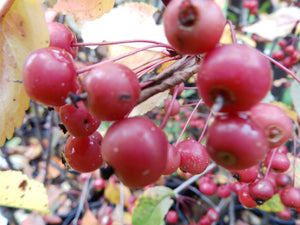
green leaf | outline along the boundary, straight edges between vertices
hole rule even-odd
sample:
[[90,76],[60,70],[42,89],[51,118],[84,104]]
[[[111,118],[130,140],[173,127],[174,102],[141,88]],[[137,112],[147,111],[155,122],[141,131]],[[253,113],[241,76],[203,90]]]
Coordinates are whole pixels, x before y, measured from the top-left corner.
[[285,89],[283,93],[282,100],[283,104],[284,103],[290,107],[292,107],[293,101],[291,97],[291,89],[292,88],[289,87],[285,88]]
[[[299,118],[300,114],[300,84],[295,80],[292,82],[290,94],[294,105],[294,108]],[[300,77],[300,69],[297,74],[297,77]]]
[[133,225],[160,225],[164,224],[164,218],[169,209],[173,203],[172,196],[175,196],[172,189],[162,186],[158,186],[148,189],[137,199],[137,203],[132,216],[132,221]]
[[281,201],[280,198],[279,194],[275,194],[272,198],[267,201],[262,205],[257,207],[258,209],[268,212],[274,212],[274,213],[283,211],[284,210],[284,206]]

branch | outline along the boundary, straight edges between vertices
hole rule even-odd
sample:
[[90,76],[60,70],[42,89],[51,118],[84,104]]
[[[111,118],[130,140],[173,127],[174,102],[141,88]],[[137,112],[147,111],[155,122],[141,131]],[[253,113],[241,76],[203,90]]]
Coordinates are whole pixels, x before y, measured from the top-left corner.
[[177,61],[166,69],[153,78],[151,78],[147,81],[145,81],[149,84],[145,86],[142,88],[141,94],[139,100],[137,104],[139,104],[144,101],[156,94],[160,92],[162,92],[171,88],[179,84],[187,79],[196,73],[198,69],[199,63],[199,58],[197,57],[193,57],[187,56]]

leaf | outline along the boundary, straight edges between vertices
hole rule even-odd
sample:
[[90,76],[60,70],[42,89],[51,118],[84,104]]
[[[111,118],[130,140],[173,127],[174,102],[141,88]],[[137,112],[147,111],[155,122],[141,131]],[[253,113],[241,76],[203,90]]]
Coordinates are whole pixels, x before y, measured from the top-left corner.
[[168,96],[169,90],[165,90],[167,91],[161,92],[151,97],[145,101],[136,106],[132,111],[129,116],[131,117],[141,115],[143,115],[150,111],[161,104]]
[[0,205],[8,207],[21,208],[31,210],[35,210],[45,214],[50,214],[48,206],[48,197],[46,193],[46,190],[42,183],[39,182],[32,179],[30,179],[19,171],[0,171],[0,180],[5,182],[0,182]]
[[[120,184],[118,183],[112,182],[108,182],[104,190],[104,195],[107,200],[111,203],[116,205],[116,204],[120,203]],[[124,194],[124,199],[127,200],[131,195],[131,193],[127,186],[123,186]]]
[[274,213],[283,211],[285,207],[284,206],[281,201],[280,198],[279,194],[274,194],[272,198],[267,201],[262,205],[257,207],[258,209],[268,212],[274,212]]
[[276,101],[271,101],[270,103],[278,107],[284,111],[290,118],[296,122],[297,122],[298,118],[297,113],[294,111],[288,106],[285,103]]
[[83,216],[81,224],[84,225],[97,225],[99,224],[97,219],[93,214],[91,211],[92,210],[87,209],[85,212],[84,216]]
[[[140,39],[161,42],[167,44],[167,40],[164,34],[163,26],[155,23],[153,16],[157,9],[150,5],[143,3],[132,2],[120,5],[98,19],[93,21],[87,21],[82,25],[81,30],[82,37],[85,42],[93,42],[131,40],[135,40]],[[162,48],[153,48],[125,58],[125,59],[118,61],[131,68],[135,68],[145,64],[152,60],[160,58],[164,56],[161,52]],[[149,43],[134,42],[136,43],[129,43],[117,45],[111,45],[107,46],[107,52],[109,58],[115,57],[136,49],[142,47],[152,45]]]
[[245,26],[243,29],[244,32],[254,33],[265,39],[270,41],[274,41],[275,39],[280,37],[284,37],[289,34],[290,34],[295,25],[300,19],[300,8],[296,7],[286,7],[278,10],[271,14],[267,15],[263,18],[257,22],[249,26]]
[[162,224],[165,216],[174,201],[170,198],[175,195],[174,194],[172,189],[162,186],[157,186],[146,190],[143,194],[139,196],[132,216],[132,221],[133,225],[151,225],[155,224],[159,225]]
[[93,20],[100,17],[104,14],[108,12],[113,8],[114,4],[114,0],[88,0],[90,1],[82,0],[57,0],[57,2],[54,6],[53,10],[54,10],[63,14],[69,14],[73,15],[75,19],[82,20]]
[[13,135],[14,129],[22,124],[26,109],[29,107],[29,98],[26,94],[21,83],[15,81],[22,79],[22,68],[25,60],[31,52],[37,49],[48,45],[49,41],[47,26],[42,9],[36,0],[15,0],[3,18],[0,25],[0,43],[1,47],[0,52],[0,87],[1,91],[0,100],[0,105],[2,106],[0,114],[0,147],[4,144],[6,138],[10,139]]

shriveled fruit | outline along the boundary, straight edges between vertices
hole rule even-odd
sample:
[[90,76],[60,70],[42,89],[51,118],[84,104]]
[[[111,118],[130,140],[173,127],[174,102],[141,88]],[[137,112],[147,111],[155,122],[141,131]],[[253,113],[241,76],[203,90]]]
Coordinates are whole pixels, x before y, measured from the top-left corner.
[[75,104],[77,104],[77,108],[74,106],[69,104],[63,105],[65,106],[60,107],[59,114],[62,122],[71,135],[78,137],[81,137],[88,136],[96,131],[99,126],[101,122],[100,120],[92,116],[85,107],[83,102],[81,101],[80,101]]
[[143,187],[156,181],[164,171],[166,166],[168,150],[168,144],[166,136],[161,129],[160,130],[153,121],[146,117],[130,117],[132,118],[123,119],[113,124],[108,130],[103,139],[102,146],[102,155],[105,162],[114,168],[116,174],[121,181],[126,185],[130,187]]
[[101,120],[112,121],[121,119],[133,109],[137,102],[141,91],[138,80],[134,72],[124,65],[112,62],[105,62],[92,69],[83,77],[82,84],[83,92],[87,92],[87,98],[85,103],[90,113]]
[[163,15],[163,18],[165,34],[169,42],[179,53],[190,54],[200,54],[212,50],[220,40],[226,22],[223,14],[219,6],[214,1],[208,0],[172,0],[167,6]]
[[270,64],[257,50],[244,45],[236,44],[230,44],[218,47],[206,54],[198,69],[197,82],[198,90],[205,103],[210,107],[214,106],[214,110],[224,112],[246,111],[259,102],[266,96],[272,85],[272,72]]

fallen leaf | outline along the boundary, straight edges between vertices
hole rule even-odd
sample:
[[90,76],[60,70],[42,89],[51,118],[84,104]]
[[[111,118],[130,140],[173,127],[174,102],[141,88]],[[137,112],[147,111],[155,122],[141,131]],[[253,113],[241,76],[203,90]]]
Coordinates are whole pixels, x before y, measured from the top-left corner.
[[265,17],[261,19],[257,22],[251,25],[243,27],[243,31],[246,32],[253,33],[258,35],[263,38],[269,41],[272,41],[280,37],[284,37],[289,34],[290,34],[295,25],[300,19],[300,8],[296,7],[286,7],[279,9],[273,13],[265,16]]
[[[111,203],[116,205],[116,204],[120,203],[120,184],[118,183],[112,182],[108,182],[105,187],[104,191],[104,195],[107,200]],[[125,202],[129,202],[127,200],[131,195],[131,193],[128,187],[124,186],[123,185],[124,194],[124,198]]]
[[86,210],[81,222],[82,225],[97,225],[99,224],[97,219],[93,214],[91,211],[91,210],[88,209]]
[[21,208],[31,210],[35,210],[42,213],[46,214],[50,213],[48,206],[48,197],[46,193],[46,190],[43,184],[32,179],[30,179],[19,171],[0,171],[0,180],[5,181],[0,183],[0,205],[8,207]]
[[136,106],[132,111],[129,116],[129,117],[140,116],[138,115],[143,115],[150,111],[154,108],[158,106],[163,103],[165,99],[167,99],[169,92],[169,90],[165,90],[167,91],[161,92],[151,97],[145,101]]
[[15,128],[21,126],[25,114],[25,110],[29,107],[29,98],[26,94],[21,83],[19,81],[22,77],[22,68],[25,60],[31,52],[37,49],[48,45],[49,41],[47,26],[42,9],[36,0],[15,0],[1,21],[0,28],[0,43],[1,47],[0,52],[0,87],[1,91],[0,100],[0,105],[3,106],[0,113],[0,146],[2,146],[6,139],[10,139],[13,135]]
[[114,0],[88,0],[90,1],[82,0],[58,0],[53,9],[54,10],[61,13],[65,14],[69,14],[73,15],[74,18],[80,20],[93,20],[100,17],[104,14],[108,12],[113,8],[114,4]]

